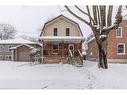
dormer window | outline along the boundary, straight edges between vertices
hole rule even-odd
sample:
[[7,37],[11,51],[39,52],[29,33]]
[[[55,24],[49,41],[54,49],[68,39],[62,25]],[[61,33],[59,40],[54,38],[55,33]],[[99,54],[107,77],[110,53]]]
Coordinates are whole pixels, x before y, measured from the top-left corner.
[[118,29],[116,29],[116,38],[122,38],[122,27],[118,27]]
[[57,28],[54,28],[53,32],[53,36],[57,36]]
[[66,28],[66,36],[70,36],[70,28]]

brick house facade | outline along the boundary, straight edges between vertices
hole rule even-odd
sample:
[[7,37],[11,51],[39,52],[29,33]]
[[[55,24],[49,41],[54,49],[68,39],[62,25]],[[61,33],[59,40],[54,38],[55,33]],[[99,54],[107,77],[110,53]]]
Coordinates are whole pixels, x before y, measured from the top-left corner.
[[[118,62],[122,63],[126,63],[127,61],[127,20],[123,20],[120,24],[118,29],[116,31],[115,29],[110,32],[108,36],[108,41],[107,54],[108,62],[111,62],[120,63]],[[88,60],[98,60],[98,54],[97,45],[94,38],[90,39],[87,43],[88,47],[88,51],[87,49],[86,54]]]

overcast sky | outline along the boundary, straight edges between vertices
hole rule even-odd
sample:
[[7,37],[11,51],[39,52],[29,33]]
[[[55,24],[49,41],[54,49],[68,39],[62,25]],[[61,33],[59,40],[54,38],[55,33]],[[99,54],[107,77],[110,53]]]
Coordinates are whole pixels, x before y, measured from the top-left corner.
[[[79,23],[79,24],[84,35],[84,37],[86,37],[92,32],[88,26],[84,24],[80,21],[75,18],[66,11],[61,11],[63,12],[59,11],[64,9],[64,7],[60,6],[0,6],[0,23],[9,23],[15,27],[18,32],[17,37],[21,37],[19,36],[23,35],[35,37],[39,37],[39,32],[38,32],[40,28],[42,28],[44,23],[51,18],[57,16],[61,14],[63,14],[73,20],[74,20]],[[88,19],[83,15],[80,16],[85,17],[83,18]]]

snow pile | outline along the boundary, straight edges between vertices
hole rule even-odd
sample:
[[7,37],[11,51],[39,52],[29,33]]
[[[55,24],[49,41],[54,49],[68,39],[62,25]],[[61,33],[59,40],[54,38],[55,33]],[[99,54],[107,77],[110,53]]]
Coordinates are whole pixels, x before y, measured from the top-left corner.
[[33,48],[31,51],[32,54],[37,52],[40,51],[38,48]]

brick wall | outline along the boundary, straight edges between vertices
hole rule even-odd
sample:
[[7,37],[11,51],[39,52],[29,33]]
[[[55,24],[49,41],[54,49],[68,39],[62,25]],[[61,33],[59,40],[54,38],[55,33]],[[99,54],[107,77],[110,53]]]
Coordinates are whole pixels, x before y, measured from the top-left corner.
[[86,52],[86,58],[90,60],[94,60],[98,59],[98,50],[97,45],[95,41],[96,40],[92,40],[92,41],[88,43],[88,50]]
[[[44,43],[43,44],[43,53],[44,55],[53,54],[52,51],[52,42],[46,42]],[[63,43],[64,49],[64,55],[66,55],[67,57],[68,51],[68,47],[69,43]],[[74,48],[75,50],[80,49],[81,51],[82,47],[82,44],[80,43],[74,43]],[[62,43],[59,43],[59,50],[58,55],[62,55]]]
[[[124,20],[120,23],[120,27],[122,27],[122,32],[123,30],[122,34],[122,38],[117,38],[116,35],[116,30],[115,29],[110,32],[108,36],[108,48],[107,46],[108,59],[127,59],[127,47],[126,49],[127,45],[127,21],[125,20]],[[98,52],[97,45],[95,41],[96,40],[93,40],[89,42],[88,45],[88,50],[86,52],[87,59],[97,59],[98,57]],[[117,47],[118,43],[125,43],[125,55],[121,55],[117,54]]]

